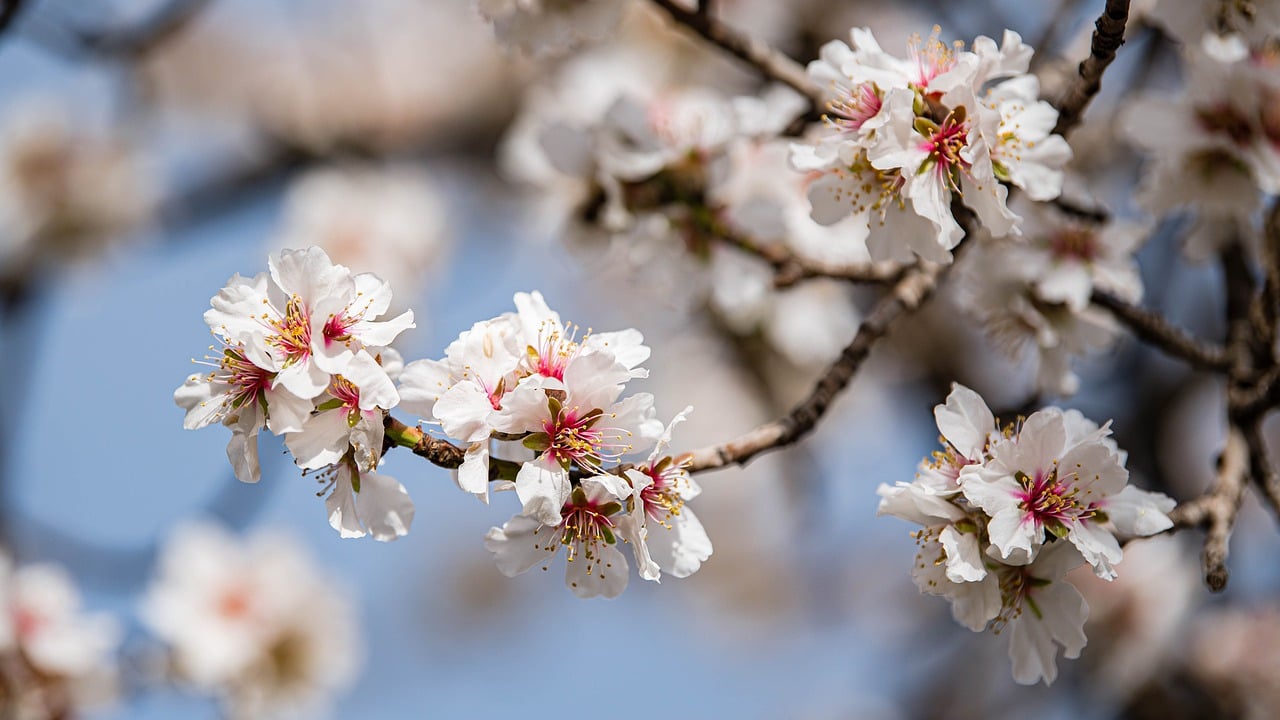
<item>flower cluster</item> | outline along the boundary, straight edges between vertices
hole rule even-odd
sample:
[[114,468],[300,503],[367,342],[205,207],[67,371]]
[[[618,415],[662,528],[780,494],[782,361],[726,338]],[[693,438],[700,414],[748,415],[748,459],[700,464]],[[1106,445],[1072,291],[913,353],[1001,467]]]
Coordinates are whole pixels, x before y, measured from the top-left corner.
[[1146,238],[1149,228],[1145,224],[1115,220],[1102,225],[1070,216],[1050,204],[1017,202],[1012,204],[1025,216],[1022,239],[1017,242],[983,237],[964,267],[958,287],[960,305],[980,321],[997,348],[1015,358],[1027,348],[1034,348],[1037,364],[1036,390],[1062,396],[1076,393],[1080,381],[1071,368],[1071,360],[1092,350],[1109,347],[1121,333],[1111,314],[1091,305],[1091,295],[1096,289],[1133,304],[1141,299],[1144,289],[1133,254]]
[[70,577],[59,567],[41,564],[13,568],[7,557],[0,557],[0,708],[4,708],[6,717],[29,718],[77,717],[81,710],[110,701],[115,694],[116,674],[114,655],[120,640],[120,628],[110,616],[83,614],[79,594]]
[[187,411],[184,426],[192,430],[220,422],[233,430],[227,453],[239,480],[253,483],[260,479],[257,436],[264,427],[284,439],[298,466],[316,473],[332,489],[326,502],[330,523],[346,537],[370,535],[385,542],[407,533],[414,511],[405,489],[392,478],[375,473],[382,454],[384,415],[400,401],[392,377],[400,365],[399,356],[387,346],[404,330],[414,326],[412,310],[385,321],[378,320],[391,302],[391,287],[372,274],[354,274],[345,266],[333,264],[323,251],[314,247],[304,250],[285,250],[270,259],[270,271],[248,279],[236,274],[212,301],[204,319],[217,339],[219,355],[209,358],[210,372],[190,376],[173,397]]
[[973,631],[1009,629],[1014,679],[1023,684],[1055,680],[1057,645],[1069,659],[1077,657],[1087,641],[1082,630],[1089,610],[1077,590],[1062,578],[1068,570],[1087,562],[1099,578],[1112,580],[1123,553],[1117,536],[1149,536],[1172,526],[1166,514],[1175,506],[1171,498],[1129,486],[1124,454],[1109,437],[1109,432],[1076,412],[1047,407],[1018,422],[1001,426],[979,395],[959,384],[934,412],[944,447],[922,463],[914,482],[880,487],[880,511],[923,526],[913,534],[920,548],[911,572],[921,591],[949,598],[955,619]]
[[826,44],[808,70],[810,77],[829,92],[825,131],[812,141],[793,145],[792,164],[797,170],[816,174],[809,191],[814,220],[828,224],[853,216],[869,229],[868,246],[874,259],[908,259],[914,254],[931,261],[946,262],[964,233],[952,213],[951,200],[956,196],[972,209],[986,229],[997,237],[1019,234],[1019,217],[1006,206],[1007,182],[1023,189],[1032,200],[1050,200],[1061,193],[1064,164],[1071,158],[1070,148],[1062,137],[1052,134],[1058,112],[1039,97],[1039,83],[1027,70],[1032,52],[1016,33],[1007,30],[999,47],[988,37],[978,37],[971,50],[943,45],[937,27],[928,39],[913,38],[905,60],[884,52],[868,29],[851,30],[851,46],[837,40]]
[[211,525],[195,524],[180,528],[165,547],[158,572],[140,610],[144,622],[167,647],[171,674],[197,692],[218,696],[231,718],[309,717],[333,694],[345,688],[354,678],[360,654],[353,610],[345,596],[318,572],[300,549],[282,537],[263,535],[242,541]]
[[[1122,117],[1124,135],[1149,158],[1149,168],[1136,196],[1140,204],[1155,215],[1164,216],[1182,207],[1195,211],[1198,221],[1188,236],[1186,251],[1193,259],[1202,259],[1238,236],[1257,236],[1264,199],[1280,194],[1280,49],[1280,10],[1272,9],[1273,23],[1268,24],[1260,14],[1251,34],[1231,34],[1230,39],[1185,47],[1186,90],[1179,98],[1162,93],[1139,97],[1127,107]],[[1259,38],[1246,45],[1247,37]]]
[[[501,489],[513,489],[523,507],[520,514],[487,536],[486,545],[497,557],[499,568],[508,575],[519,574],[567,547],[567,582],[580,596],[617,596],[627,585],[628,565],[615,546],[620,539],[631,544],[641,576],[656,581],[661,570],[680,577],[693,572],[712,550],[701,527],[683,504],[698,491],[679,460],[660,456],[670,439],[655,415],[652,396],[644,392],[622,397],[627,381],[649,374],[640,365],[650,354],[637,330],[577,335],[578,327],[563,323],[538,293],[515,295],[516,312],[474,324],[447,348],[445,359],[409,362],[400,378],[401,407],[439,425],[447,435],[466,445],[465,459],[457,473],[458,487],[488,502],[490,480],[502,480]],[[492,457],[494,441],[511,445],[528,459],[517,461]],[[623,457],[653,447],[648,461],[634,467],[618,465]],[[646,544],[650,534],[662,537],[660,559],[654,561]]]

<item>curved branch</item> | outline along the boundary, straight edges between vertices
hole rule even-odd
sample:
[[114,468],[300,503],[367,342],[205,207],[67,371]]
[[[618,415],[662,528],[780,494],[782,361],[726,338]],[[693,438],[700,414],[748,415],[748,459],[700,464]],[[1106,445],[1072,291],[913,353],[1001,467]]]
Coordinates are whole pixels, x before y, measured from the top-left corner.
[[1107,293],[1096,290],[1091,295],[1091,302],[1107,310],[1118,320],[1129,328],[1135,336],[1170,355],[1184,360],[1198,369],[1225,373],[1232,366],[1226,348],[1198,340],[1183,330],[1173,325],[1161,314],[1128,303]]
[[766,77],[788,85],[809,99],[814,109],[824,107],[825,99],[820,89],[810,82],[803,66],[783,53],[722,23],[709,11],[709,5],[705,0],[700,6],[708,6],[704,11],[689,9],[672,0],[650,0],[653,4],[665,11],[674,21],[688,28],[716,46],[754,67]]
[[[853,340],[818,381],[807,398],[794,407],[787,415],[762,425],[733,440],[693,451],[690,455],[689,472],[697,472],[718,469],[734,464],[742,465],[758,455],[794,443],[809,434],[816,426],[838,394],[844,390],[865,361],[874,345],[888,334],[894,321],[918,308],[930,297],[945,273],[954,264],[945,266],[926,264],[904,276],[892,290],[878,302],[860,326]],[[966,211],[956,214],[964,227],[971,227],[972,215]],[[967,243],[963,242],[954,249],[957,256]]]
[[1129,11],[1130,0],[1106,0],[1104,11],[1095,22],[1095,30],[1092,36],[1090,56],[1080,63],[1077,76],[1055,105],[1060,113],[1053,133],[1063,135],[1079,124],[1083,113],[1094,96],[1100,91],[1102,74],[1115,58],[1119,48],[1124,42],[1124,37]]
[[1219,592],[1226,587],[1229,574],[1226,563],[1229,552],[1229,540],[1242,499],[1246,481],[1250,473],[1250,453],[1243,431],[1233,423],[1229,430],[1226,444],[1218,462],[1217,480],[1211,493],[1179,505],[1170,515],[1176,527],[1205,527],[1206,533],[1203,554],[1203,567],[1206,581],[1212,591]]
[[761,259],[774,269],[774,288],[786,288],[808,279],[826,278],[857,283],[884,284],[894,283],[901,279],[908,267],[890,263],[836,264],[808,259],[797,255],[783,245],[775,243],[759,243],[748,237],[719,227],[715,234],[717,238],[729,245]]

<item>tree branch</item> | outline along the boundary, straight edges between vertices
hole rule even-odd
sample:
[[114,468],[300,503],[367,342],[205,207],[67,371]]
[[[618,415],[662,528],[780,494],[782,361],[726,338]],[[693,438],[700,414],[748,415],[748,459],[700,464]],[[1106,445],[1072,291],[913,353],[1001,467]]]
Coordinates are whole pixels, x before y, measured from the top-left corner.
[[[887,335],[894,321],[915,310],[929,298],[945,273],[954,264],[946,266],[926,264],[906,274],[889,293],[878,302],[860,326],[853,340],[818,381],[808,396],[783,417],[764,424],[728,442],[699,449],[691,452],[690,473],[722,468],[734,464],[743,465],[759,454],[794,443],[809,434],[816,426],[838,394],[845,389],[878,341]],[[953,202],[953,210],[966,231],[973,226],[973,216],[968,210]],[[968,243],[963,241],[954,251],[957,256]]]
[[1096,290],[1091,295],[1091,302],[1107,310],[1119,321],[1128,327],[1136,337],[1156,347],[1170,355],[1184,360],[1199,369],[1223,373],[1231,368],[1231,361],[1225,348],[1198,340],[1183,330],[1173,325],[1161,314],[1132,305],[1107,293]]
[[774,288],[783,288],[792,286],[803,280],[818,278],[827,278],[857,283],[886,284],[898,282],[906,271],[907,267],[889,263],[876,263],[853,265],[832,264],[800,257],[784,246],[776,243],[759,243],[747,236],[719,227],[714,235],[725,243],[761,259],[772,267],[775,275]]
[[1229,540],[1242,499],[1246,480],[1249,473],[1249,449],[1241,429],[1232,423],[1229,429],[1226,445],[1218,461],[1217,478],[1213,489],[1209,494],[1178,506],[1170,515],[1176,527],[1205,527],[1206,533],[1203,555],[1203,567],[1206,581],[1212,591],[1219,592],[1225,588],[1230,574],[1225,564],[1229,553]]
[[[705,10],[691,10],[672,0],[650,0],[653,4],[665,11],[675,22],[688,28],[716,46],[754,67],[761,74],[791,87],[809,99],[814,109],[824,108],[826,100],[821,89],[810,82],[803,66],[779,51],[724,24],[714,17],[709,8]],[[709,5],[708,0],[701,0],[700,7]]]
[[1077,76],[1056,104],[1060,116],[1053,132],[1057,134],[1064,135],[1079,123],[1083,113],[1094,96],[1100,91],[1102,74],[1115,58],[1119,48],[1124,42],[1124,37],[1129,11],[1130,0],[1106,0],[1105,8],[1095,24],[1095,30],[1092,36],[1090,56],[1080,63]]

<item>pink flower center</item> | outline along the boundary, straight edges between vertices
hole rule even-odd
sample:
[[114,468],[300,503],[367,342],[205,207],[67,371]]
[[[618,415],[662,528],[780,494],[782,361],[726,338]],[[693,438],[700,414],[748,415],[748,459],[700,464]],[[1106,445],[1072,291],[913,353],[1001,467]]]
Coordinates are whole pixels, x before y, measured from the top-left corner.
[[879,113],[882,106],[882,99],[872,83],[863,83],[851,91],[841,90],[842,97],[830,102],[828,106],[831,114],[826,119],[844,132],[857,133],[866,122]]
[[227,346],[219,363],[219,371],[220,379],[232,387],[229,394],[231,407],[235,409],[256,403],[265,397],[264,392],[271,388],[275,374],[256,366],[248,360],[240,349]]
[[660,471],[648,466],[639,468],[654,482],[641,491],[640,495],[647,517],[653,521],[668,527],[671,518],[680,514],[685,502],[677,487],[679,480],[683,475],[683,470],[673,465],[664,471]]
[[1250,143],[1254,134],[1254,130],[1249,118],[1225,101],[1214,105],[1206,107],[1199,107],[1195,109],[1196,119],[1203,130],[1210,133],[1227,136],[1236,146],[1244,146]]
[[27,607],[17,606],[11,611],[16,635],[20,638],[30,638],[39,632],[45,624],[45,618],[37,612]]
[[[956,63],[955,51],[939,40],[941,29],[936,25],[927,40],[915,35],[909,40],[908,55],[916,70],[916,84],[928,94],[928,86],[933,79],[953,68]],[[958,43],[956,50],[963,46]]]
[[958,173],[969,169],[970,163],[961,156],[961,151],[966,148],[969,129],[967,121],[953,113],[946,118],[920,145],[920,149],[928,153],[927,162],[932,162],[939,174],[947,178],[949,186],[957,190]]

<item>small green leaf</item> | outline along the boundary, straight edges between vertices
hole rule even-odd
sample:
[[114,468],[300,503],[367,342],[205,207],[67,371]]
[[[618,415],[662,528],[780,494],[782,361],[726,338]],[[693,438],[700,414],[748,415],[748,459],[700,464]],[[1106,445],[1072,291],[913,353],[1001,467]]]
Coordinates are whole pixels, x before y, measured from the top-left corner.
[[607,526],[601,526],[601,533],[607,543],[611,545],[616,544],[617,541],[615,536],[611,529]]
[[618,502],[614,501],[607,504],[598,509],[598,512],[606,517],[611,516],[617,513],[622,509],[622,505]]
[[552,444],[549,435],[544,432],[538,432],[530,435],[523,439],[522,444],[529,449],[539,453],[543,452],[550,448]]
[[353,469],[351,476],[351,483],[353,491],[358,494],[361,489],[361,477],[359,473]]
[[589,503],[585,491],[580,486],[574,488],[571,495],[573,504],[579,506],[585,506]]
[[339,408],[343,406],[343,401],[337,398],[333,398],[317,406],[317,410],[322,412]]
[[1031,596],[1025,596],[1025,602],[1037,619],[1042,621],[1044,618],[1043,613],[1035,601]]

